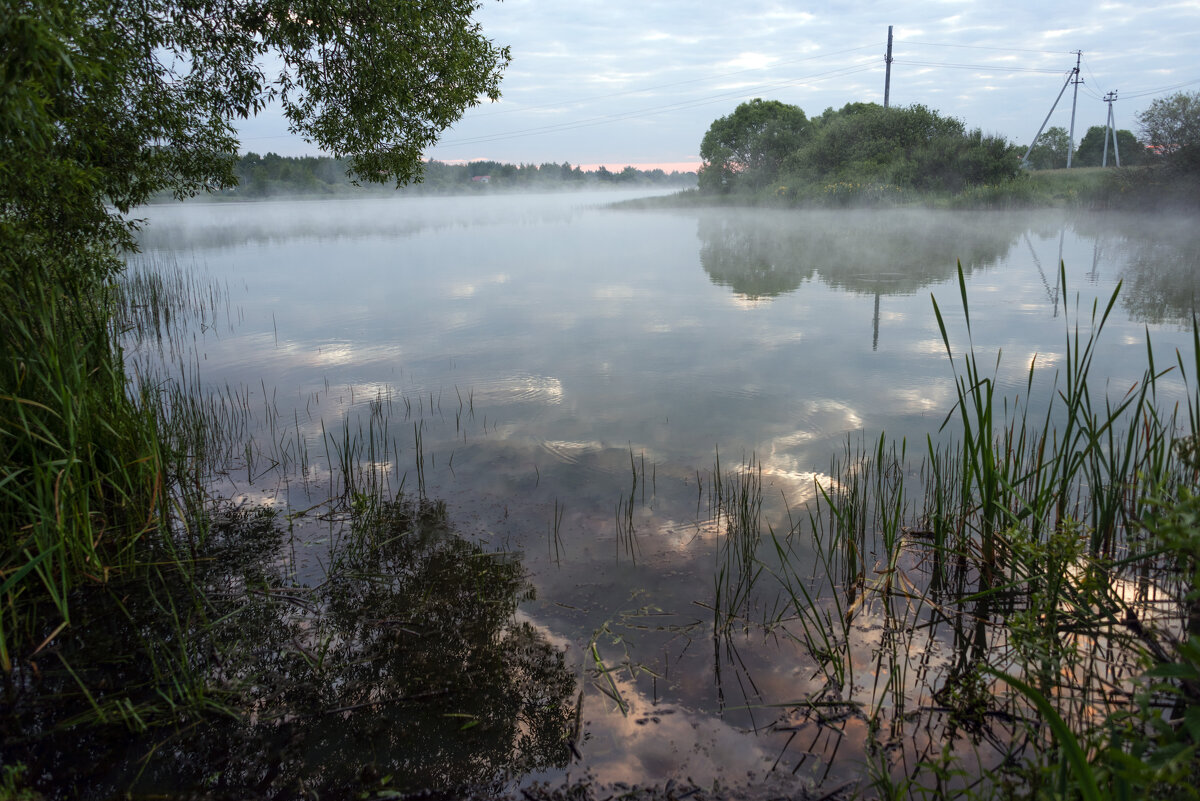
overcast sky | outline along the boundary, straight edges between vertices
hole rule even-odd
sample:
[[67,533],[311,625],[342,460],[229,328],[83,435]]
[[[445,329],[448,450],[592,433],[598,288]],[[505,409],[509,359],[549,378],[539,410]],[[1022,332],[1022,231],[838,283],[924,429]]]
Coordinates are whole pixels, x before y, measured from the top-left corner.
[[[502,100],[471,109],[426,156],[445,161],[488,159],[513,163],[569,162],[573,164],[695,169],[700,141],[711,122],[754,96],[796,104],[811,116],[852,101],[883,102],[887,27],[894,26],[891,105],[920,103],[1026,146],[1037,131],[1082,51],[1074,140],[1106,119],[1105,93],[1119,90],[1114,109],[1118,127],[1137,131],[1136,115],[1154,99],[1178,91],[1200,91],[1200,0],[1158,3],[947,0],[938,1],[813,3],[602,0],[485,0],[477,15],[489,39],[512,48],[512,61],[501,84]],[[270,111],[242,126],[243,150],[294,155],[318,153],[318,148],[290,135],[278,112]],[[1069,128],[1072,92],[1069,86],[1048,124]]]

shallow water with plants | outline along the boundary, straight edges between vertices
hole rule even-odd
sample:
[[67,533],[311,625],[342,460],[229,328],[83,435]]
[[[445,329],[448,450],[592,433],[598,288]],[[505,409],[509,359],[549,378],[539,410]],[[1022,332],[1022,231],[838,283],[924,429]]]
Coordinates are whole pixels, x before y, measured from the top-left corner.
[[[1147,535],[1181,526],[1156,520],[1154,502],[1196,483],[1185,445],[1195,428],[1193,315],[1200,237],[1189,219],[1056,212],[782,211],[763,209],[622,210],[608,194],[154,206],[122,282],[126,369],[163,393],[165,425],[190,446],[178,479],[212,502],[181,513],[174,540],[189,559],[136,578],[150,589],[108,584],[74,603],[82,612],[39,658],[36,700],[17,708],[29,741],[12,745],[26,766],[103,797],[132,785],[143,795],[181,787],[212,793],[487,792],[557,786],[667,785],[761,797],[983,791],[1029,781],[1026,767],[1044,749],[1030,725],[1047,695],[1067,721],[1097,719],[1133,701],[1147,643],[1177,642],[1188,628],[1187,584]],[[89,737],[38,735],[49,699],[68,699]],[[83,649],[142,642],[136,663],[105,663]],[[140,718],[180,706],[213,711],[163,727]],[[104,700],[116,686],[145,688],[137,702]],[[151,618],[184,637],[128,627]]]

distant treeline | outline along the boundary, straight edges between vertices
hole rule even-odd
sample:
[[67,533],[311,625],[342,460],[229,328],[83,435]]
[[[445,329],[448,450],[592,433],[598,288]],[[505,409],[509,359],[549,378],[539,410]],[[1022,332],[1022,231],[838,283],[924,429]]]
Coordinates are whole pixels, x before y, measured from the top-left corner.
[[687,188],[696,185],[696,172],[666,172],[662,169],[642,170],[629,166],[618,172],[601,167],[596,170],[585,170],[567,163],[520,164],[516,165],[490,161],[477,161],[464,164],[451,164],[430,160],[423,165],[423,181],[396,190],[394,186],[370,184],[360,181],[356,187],[348,174],[349,167],[346,161],[330,157],[288,157],[270,153],[263,155],[248,151],[236,161],[234,172],[238,179],[238,187],[219,193],[223,196],[251,198],[279,195],[342,195],[354,193],[452,193],[520,189],[596,188],[602,185],[651,186]]

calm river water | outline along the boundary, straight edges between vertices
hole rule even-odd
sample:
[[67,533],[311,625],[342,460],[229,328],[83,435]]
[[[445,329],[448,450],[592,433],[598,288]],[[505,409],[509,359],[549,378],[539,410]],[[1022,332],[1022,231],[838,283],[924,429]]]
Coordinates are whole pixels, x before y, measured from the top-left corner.
[[[329,496],[346,433],[381,442],[372,459],[391,489],[443,498],[460,533],[486,550],[519,554],[537,592],[518,615],[564,652],[579,682],[583,730],[566,765],[539,775],[642,783],[670,778],[788,786],[861,778],[865,733],[848,720],[835,739],[786,717],[788,704],[821,691],[825,681],[781,622],[775,595],[756,597],[735,636],[714,637],[713,612],[722,535],[710,505],[714,474],[752,463],[761,472],[763,529],[784,535],[849,442],[903,437],[918,456],[952,407],[953,375],[930,297],[936,297],[959,355],[969,346],[955,270],[963,265],[975,351],[994,363],[1003,395],[1024,393],[1031,360],[1047,379],[1064,357],[1068,330],[1091,330],[1091,308],[1124,283],[1091,372],[1117,396],[1143,375],[1148,331],[1160,368],[1174,363],[1176,347],[1189,356],[1200,244],[1194,220],[1059,212],[785,211],[753,209],[625,210],[606,207],[629,194],[526,195],[164,206],[150,208],[141,261],[156,270],[180,267],[200,285],[219,287],[217,308],[185,335],[166,370],[221,396],[235,395],[252,416],[253,447],[239,452],[212,482],[221,495],[295,511],[311,509]],[[315,513],[299,519],[296,582],[319,582],[326,525]],[[1181,386],[1168,376],[1160,388],[1164,405]],[[159,356],[143,347],[132,360],[147,365]],[[863,629],[864,661],[873,642]]]

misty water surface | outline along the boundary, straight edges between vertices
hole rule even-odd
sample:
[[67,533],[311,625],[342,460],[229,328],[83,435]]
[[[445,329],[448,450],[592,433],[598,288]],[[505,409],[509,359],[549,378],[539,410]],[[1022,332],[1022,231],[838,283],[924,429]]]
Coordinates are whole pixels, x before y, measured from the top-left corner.
[[[765,524],[784,533],[846,445],[889,435],[919,456],[952,407],[953,377],[930,296],[941,306],[956,354],[969,347],[955,270],[961,262],[969,299],[974,347],[989,365],[1002,352],[996,376],[1005,395],[1023,394],[1032,360],[1043,399],[1075,322],[1088,332],[1093,301],[1104,305],[1119,281],[1125,282],[1092,371],[1117,396],[1143,375],[1149,333],[1160,368],[1174,363],[1176,347],[1189,351],[1200,242],[1190,221],[1117,215],[892,211],[796,212],[759,209],[644,211],[605,208],[625,196],[596,194],[165,206],[150,209],[141,260],[158,268],[175,263],[223,290],[219,312],[193,331],[168,370],[217,392],[236,391],[254,413],[259,453],[309,454],[305,470],[271,470],[268,458],[237,462],[213,484],[224,495],[299,511],[329,495],[328,432],[372,431],[371,414],[387,424],[389,484],[446,500],[452,517],[481,547],[520,554],[538,595],[518,613],[567,654],[580,678],[587,737],[580,745],[582,765],[608,782],[689,776],[698,781],[754,781],[797,782],[855,773],[861,730],[833,757],[829,743],[790,744],[788,732],[770,732],[782,704],[820,690],[820,679],[796,647],[748,628],[737,642],[713,643],[711,609],[720,535],[708,506],[713,472],[752,462],[762,471]],[[299,551],[294,570],[302,581],[320,578],[320,547]],[[592,641],[607,665],[626,665],[607,685],[596,672]],[[145,344],[131,358],[146,370],[158,354]],[[769,617],[772,598],[762,598],[750,616]],[[303,535],[319,544],[320,524]]]

